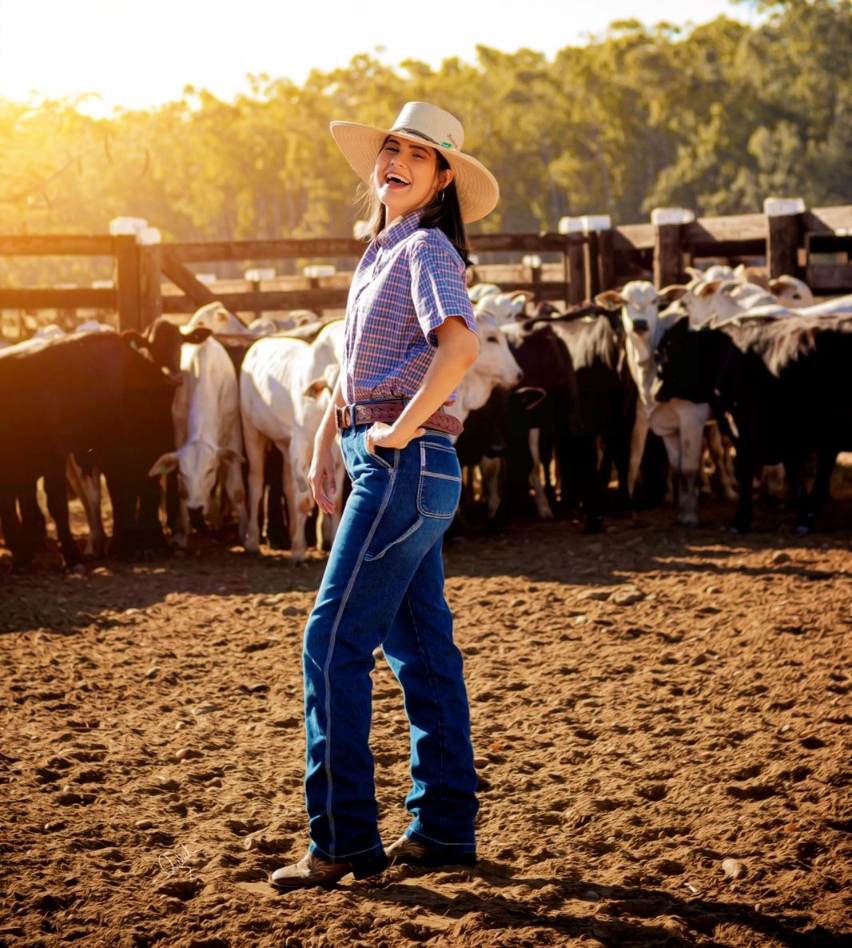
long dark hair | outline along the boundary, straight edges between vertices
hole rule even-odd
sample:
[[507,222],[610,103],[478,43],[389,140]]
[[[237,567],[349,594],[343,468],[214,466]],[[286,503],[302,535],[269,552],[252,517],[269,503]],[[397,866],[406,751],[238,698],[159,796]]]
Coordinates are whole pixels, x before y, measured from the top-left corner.
[[[453,180],[444,188],[436,192],[431,202],[423,208],[420,224],[421,228],[437,228],[443,231],[460,256],[466,267],[471,265],[470,256],[470,249],[461,212],[455,181]],[[385,226],[385,207],[378,198],[374,187],[370,184],[365,188],[364,201],[368,216],[368,234],[370,239],[375,239]],[[450,170],[450,165],[445,157],[439,150],[435,149],[439,171]]]

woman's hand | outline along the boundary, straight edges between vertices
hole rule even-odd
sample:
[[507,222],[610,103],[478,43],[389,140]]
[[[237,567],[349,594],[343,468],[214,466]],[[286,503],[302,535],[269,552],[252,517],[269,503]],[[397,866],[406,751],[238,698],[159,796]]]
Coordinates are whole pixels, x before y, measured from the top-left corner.
[[316,445],[308,474],[308,480],[315,500],[321,511],[326,514],[332,514],[336,506],[336,487],[335,464],[331,444],[326,445]]
[[421,436],[425,433],[425,429],[421,427],[416,428],[410,434],[397,430],[396,426],[377,421],[366,431],[366,444],[368,452],[372,454],[375,447],[402,449],[406,447],[412,440]]

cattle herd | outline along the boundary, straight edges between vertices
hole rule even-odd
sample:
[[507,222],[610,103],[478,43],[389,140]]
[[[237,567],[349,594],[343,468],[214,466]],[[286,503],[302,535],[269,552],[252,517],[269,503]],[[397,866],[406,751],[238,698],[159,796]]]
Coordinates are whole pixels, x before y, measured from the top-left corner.
[[[660,289],[639,279],[564,312],[487,283],[470,287],[480,339],[480,354],[448,410],[465,424],[456,444],[466,477],[455,530],[499,529],[511,518],[578,515],[586,533],[600,532],[607,512],[626,513],[642,494],[645,503],[672,502],[679,525],[699,526],[699,487],[708,476],[737,507],[731,528],[744,533],[752,524],[754,499],[768,473],[781,474],[790,517],[800,532],[819,528],[837,455],[852,448],[852,296],[815,302],[806,285],[790,277],[769,281],[756,271],[717,266],[690,272],[689,282]],[[309,314],[248,326],[218,302],[199,309],[185,326],[162,317],[141,333],[86,323],[70,334],[55,330],[0,349],[0,527],[15,570],[27,570],[47,544],[47,518],[38,497],[40,480],[67,570],[80,570],[88,557],[148,558],[186,547],[195,531],[221,536],[233,529],[246,550],[255,553],[264,541],[289,547],[293,562],[302,562],[309,546],[328,546],[340,515],[314,520],[308,477],[314,436],[337,380],[343,343],[341,319],[319,320]],[[83,547],[70,532],[68,495],[79,497],[89,523]],[[107,538],[101,517],[104,487],[112,509],[112,534]],[[345,473],[338,457],[338,498],[346,497]]]

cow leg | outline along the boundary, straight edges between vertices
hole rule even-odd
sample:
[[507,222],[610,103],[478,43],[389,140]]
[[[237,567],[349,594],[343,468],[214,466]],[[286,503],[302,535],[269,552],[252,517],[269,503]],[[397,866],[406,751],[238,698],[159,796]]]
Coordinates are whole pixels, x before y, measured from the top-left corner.
[[636,413],[630,439],[629,462],[627,476],[627,492],[632,499],[635,495],[635,489],[638,481],[647,438],[649,430],[649,422],[646,408],[641,402],[637,402]]
[[89,529],[84,548],[84,557],[95,558],[103,555],[106,543],[106,537],[101,514],[101,485],[100,472],[96,465],[91,471],[84,473],[72,454],[68,454],[66,468],[66,478],[84,508]]
[[632,505],[632,496],[629,486],[629,478],[631,462],[631,444],[633,423],[631,418],[630,425],[618,430],[611,435],[607,439],[610,456],[615,469],[617,480],[616,511],[617,515],[622,517],[628,514]]
[[684,502],[685,484],[682,468],[682,458],[680,432],[676,430],[671,431],[659,432],[665,448],[671,474],[673,497],[676,513],[675,524],[681,526],[687,526],[696,525],[688,523],[688,505]]
[[808,507],[808,520],[811,527],[822,514],[830,499],[830,483],[839,452],[836,448],[825,448],[817,452],[816,474],[810,495]]
[[706,423],[704,433],[708,452],[712,461],[721,491],[727,500],[736,500],[738,495],[730,474],[728,459],[725,445],[717,422],[713,420]]
[[165,505],[166,525],[174,538],[180,531],[185,529],[182,525],[181,505],[178,470],[173,470],[165,476],[164,505]]
[[248,552],[259,552],[259,522],[260,512],[264,489],[264,478],[268,439],[243,417],[243,427],[245,452],[248,463],[248,504],[245,535],[243,539],[243,545]]
[[563,469],[570,465],[574,469],[578,487],[578,494],[584,535],[598,534],[603,528],[602,495],[598,473],[598,455],[597,442],[595,436],[581,435],[570,438],[571,458],[566,458]]
[[282,442],[277,444],[285,459],[284,467],[283,488],[288,510],[291,515],[291,529],[290,533],[291,545],[290,555],[292,565],[301,565],[305,564],[307,547],[306,530],[307,520],[314,506],[312,494],[307,479],[311,446],[302,443],[299,433],[294,433],[289,446]]
[[[284,550],[289,548],[290,544],[289,531],[284,507],[283,484],[283,468],[284,460],[282,454],[274,445],[270,443],[266,454],[264,480],[266,487],[266,538],[271,548]],[[258,516],[263,516],[261,511]]]
[[757,456],[754,448],[747,445],[741,440],[736,444],[735,467],[739,492],[739,497],[734,518],[731,524],[731,530],[737,533],[744,534],[750,531],[753,518],[753,498],[752,487],[755,475],[760,466],[757,460]]
[[5,544],[12,554],[12,572],[24,572],[30,569],[36,551],[32,542],[23,527],[22,520],[18,510],[18,497],[35,496],[36,485],[34,480],[32,485],[4,485],[0,491],[0,521],[2,525]]
[[689,527],[699,526],[698,496],[699,474],[702,460],[704,441],[703,434],[705,422],[685,419],[681,422],[680,435],[679,456],[680,466],[674,469],[677,486],[678,525]]
[[[140,535],[141,530],[153,517],[162,537],[162,530],[159,518],[161,491],[159,476],[136,477],[132,474],[136,461],[123,456],[108,454],[100,459],[113,510],[113,531],[109,546],[109,556],[118,559],[130,559],[144,552],[146,543]],[[139,461],[139,469],[145,469]]]
[[764,465],[760,473],[759,479],[754,486],[759,493],[761,506],[765,509],[778,508],[783,505],[785,498],[787,483],[783,464],[775,464],[773,465]]
[[132,490],[133,503],[131,520],[128,525],[127,542],[127,554],[145,561],[149,561],[157,556],[170,553],[172,549],[165,536],[160,518],[161,496],[161,488],[158,478],[135,479],[137,484]]
[[61,462],[57,462],[53,469],[45,473],[44,484],[48,510],[54,521],[61,550],[67,570],[75,570],[82,565],[82,558],[80,550],[70,530],[67,489],[66,460],[64,457]]
[[246,503],[246,496],[241,467],[241,459],[226,461],[222,473],[223,500],[225,498],[236,513],[238,528],[238,536],[242,539],[246,533],[248,519]]
[[503,476],[504,468],[503,459],[499,457],[493,457],[483,456],[480,462],[480,468],[484,493],[486,497],[488,518],[489,522],[494,521],[497,516],[502,500],[501,480]]
[[541,437],[541,429],[535,428],[529,430],[529,447],[532,458],[532,465],[529,477],[529,483],[533,490],[535,507],[538,518],[543,521],[550,521],[554,519],[553,509],[547,495],[547,488],[549,484],[549,473],[545,466],[549,469],[551,458],[549,452],[546,458],[542,458],[540,445]]
[[179,549],[184,550],[188,549],[190,532],[191,533],[190,512],[186,504],[186,502],[182,488],[179,492],[178,515],[173,534],[173,540],[175,544]]
[[34,553],[39,551],[43,552],[48,549],[47,536],[47,522],[38,498],[38,482],[34,480],[29,484],[20,488],[18,492],[18,505],[20,512],[20,519],[15,512],[15,521],[19,523],[20,529],[26,543],[30,545]]

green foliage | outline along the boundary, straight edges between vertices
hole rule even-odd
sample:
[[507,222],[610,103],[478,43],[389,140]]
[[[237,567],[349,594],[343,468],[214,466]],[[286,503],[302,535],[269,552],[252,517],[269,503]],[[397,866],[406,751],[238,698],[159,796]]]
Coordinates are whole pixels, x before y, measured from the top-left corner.
[[[82,101],[17,103],[0,100],[0,233],[104,233],[113,216],[144,216],[169,241],[349,235],[360,213],[354,202],[358,182],[327,131],[332,118],[386,124],[407,99],[438,100],[464,119],[468,149],[493,170],[501,185],[501,202],[493,215],[471,229],[496,233],[555,230],[561,216],[608,212],[617,224],[644,220],[653,206],[679,204],[704,215],[757,212],[766,196],[798,196],[811,206],[852,203],[852,56],[852,12],[847,0],[795,0],[762,5],[773,12],[763,26],[753,28],[726,17],[683,31],[664,22],[649,29],[636,21],[620,21],[582,47],[566,47],[551,61],[529,48],[511,54],[479,46],[476,64],[447,58],[439,70],[414,60],[394,69],[365,54],[331,73],[313,72],[302,86],[266,76],[251,77],[251,92],[225,103],[203,89],[186,88],[182,99],[151,111],[117,111],[109,120],[88,117]],[[21,273],[4,264],[3,282],[7,285]]]

